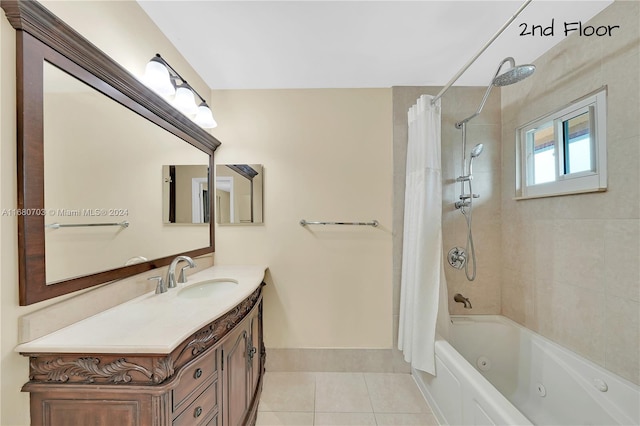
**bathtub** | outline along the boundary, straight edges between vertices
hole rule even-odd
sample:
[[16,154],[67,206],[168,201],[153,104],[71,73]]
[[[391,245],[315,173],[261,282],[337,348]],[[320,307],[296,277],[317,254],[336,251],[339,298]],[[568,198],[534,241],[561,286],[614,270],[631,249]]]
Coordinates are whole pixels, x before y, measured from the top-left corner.
[[440,338],[436,342],[436,377],[414,369],[413,375],[441,424],[456,425],[489,425],[493,424],[528,425],[640,425],[640,395],[638,386],[604,369],[566,349],[504,317],[495,315],[475,315],[471,316],[452,316],[452,322],[450,342]]

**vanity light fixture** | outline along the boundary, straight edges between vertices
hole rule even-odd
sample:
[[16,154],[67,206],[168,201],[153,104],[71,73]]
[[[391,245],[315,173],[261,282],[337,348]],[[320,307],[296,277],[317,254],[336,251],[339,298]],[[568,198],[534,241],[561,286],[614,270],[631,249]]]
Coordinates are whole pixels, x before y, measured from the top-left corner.
[[[195,89],[188,84],[186,80],[157,53],[148,63],[145,69],[145,73],[142,80],[147,86],[166,99],[175,107],[184,114],[190,117],[195,123],[204,128],[215,128],[217,124],[210,109],[205,100]],[[195,100],[196,95],[200,100],[199,106]]]

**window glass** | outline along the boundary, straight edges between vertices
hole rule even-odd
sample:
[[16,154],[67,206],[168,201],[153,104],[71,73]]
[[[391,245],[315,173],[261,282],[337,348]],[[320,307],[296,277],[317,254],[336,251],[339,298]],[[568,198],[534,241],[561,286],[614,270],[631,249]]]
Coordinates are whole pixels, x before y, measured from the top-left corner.
[[516,181],[516,198],[531,198],[587,192],[604,191],[607,185],[606,166],[606,87],[593,94],[589,95],[527,124],[517,129],[517,149],[518,163]]
[[528,179],[529,185],[534,185],[553,181],[556,179],[555,166],[555,140],[554,135],[553,122],[549,122],[534,130],[528,131],[528,155],[531,162],[530,166],[531,174]]
[[589,110],[573,118],[563,121],[563,138],[565,142],[565,154],[564,174],[570,174],[585,171],[593,171],[593,164],[594,154],[592,150],[592,146],[590,134],[590,117]]

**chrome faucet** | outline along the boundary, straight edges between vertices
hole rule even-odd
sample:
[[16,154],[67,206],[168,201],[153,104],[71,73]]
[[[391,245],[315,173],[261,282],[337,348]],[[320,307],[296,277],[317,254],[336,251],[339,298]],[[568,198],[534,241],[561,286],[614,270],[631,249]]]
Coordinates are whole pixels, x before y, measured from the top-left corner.
[[471,303],[470,303],[469,299],[458,293],[454,295],[454,301],[459,303],[463,303],[465,309],[471,309],[472,307]]
[[166,282],[167,288],[176,288],[176,279],[175,272],[177,265],[180,261],[186,261],[188,264],[188,266],[183,267],[180,272],[178,283],[186,283],[186,277],[185,270],[188,268],[194,268],[196,265],[194,261],[190,257],[186,256],[177,256],[171,263],[168,270]]

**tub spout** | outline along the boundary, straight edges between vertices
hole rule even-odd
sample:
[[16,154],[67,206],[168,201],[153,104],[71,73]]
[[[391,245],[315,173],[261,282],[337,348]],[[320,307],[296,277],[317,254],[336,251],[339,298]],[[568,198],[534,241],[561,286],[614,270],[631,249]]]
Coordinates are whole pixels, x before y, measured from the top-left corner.
[[465,309],[471,309],[472,307],[471,303],[470,303],[469,299],[458,293],[454,295],[454,301],[459,303],[463,303]]

